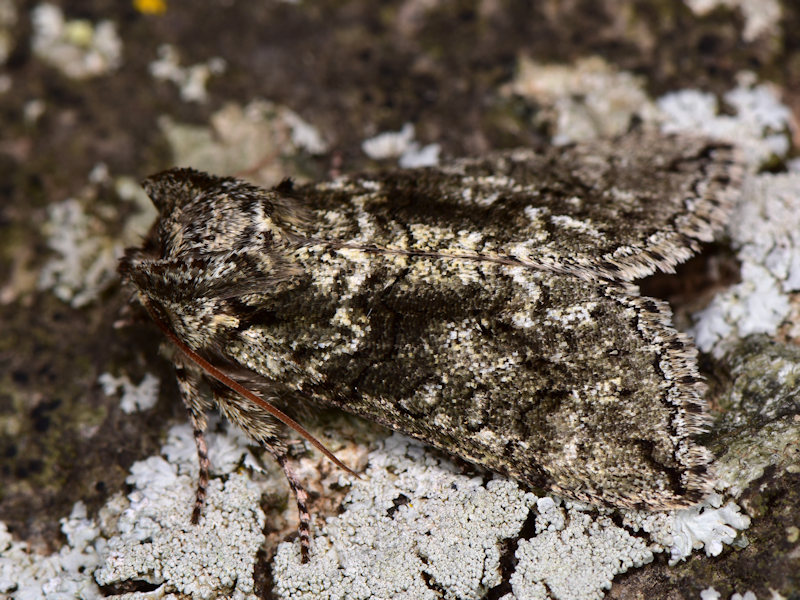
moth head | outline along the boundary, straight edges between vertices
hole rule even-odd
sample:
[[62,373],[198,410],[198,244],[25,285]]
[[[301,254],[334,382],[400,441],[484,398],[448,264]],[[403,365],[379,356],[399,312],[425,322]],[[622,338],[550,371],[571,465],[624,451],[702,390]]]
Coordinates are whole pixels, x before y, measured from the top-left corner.
[[123,279],[135,287],[141,304],[158,313],[158,318],[187,339],[199,332],[207,337],[238,324],[227,317],[229,304],[240,297],[255,294],[266,296],[294,283],[301,270],[286,254],[292,245],[302,213],[298,200],[291,196],[291,186],[284,184],[273,190],[264,190],[237,179],[206,174],[192,169],[176,168],[148,177],[142,185],[161,214],[140,248],[129,248],[119,263],[119,271]]
[[161,215],[157,225],[157,237],[162,247],[162,257],[190,252],[207,254],[235,249],[247,250],[259,245],[262,249],[277,243],[285,243],[288,238],[298,234],[307,219],[301,202],[291,194],[291,184],[284,183],[271,190],[265,190],[239,179],[212,175],[189,168],[175,168],[150,176],[141,183]]
[[143,180],[141,184],[162,217],[170,214],[176,209],[190,203],[205,190],[211,189],[218,184],[220,178],[191,168],[174,168],[153,175]]
[[238,326],[238,319],[229,309],[226,294],[237,285],[224,278],[216,278],[211,275],[220,270],[233,268],[217,257],[209,260],[192,258],[182,259],[171,258],[163,259],[145,255],[138,249],[129,249],[119,263],[119,271],[124,281],[132,285],[136,292],[135,299],[159,322],[165,325],[191,347],[197,349],[208,345],[229,330]]

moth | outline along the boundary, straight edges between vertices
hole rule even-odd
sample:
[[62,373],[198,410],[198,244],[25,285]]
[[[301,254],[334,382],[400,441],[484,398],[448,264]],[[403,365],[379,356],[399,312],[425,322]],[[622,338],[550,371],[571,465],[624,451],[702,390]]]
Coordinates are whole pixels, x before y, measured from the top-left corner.
[[[291,417],[304,404],[342,408],[536,488],[600,506],[660,510],[692,505],[709,492],[711,454],[694,439],[708,421],[692,340],[673,328],[667,303],[642,296],[633,281],[657,271],[671,271],[719,231],[737,193],[741,170],[732,146],[695,137],[636,131],[616,139],[546,149],[510,151],[442,166],[358,175],[312,185],[281,184],[267,191],[240,180],[180,168],[153,175],[143,185],[161,215],[141,247],[127,250],[119,269],[138,299],[178,348],[174,360],[180,391],[194,427],[200,470],[193,521],[199,520],[209,475],[204,414],[213,406],[263,446],[282,466],[298,503],[302,557],[308,559],[310,521],[306,495],[288,460],[283,422],[309,436]],[[212,394],[201,394],[203,380]]]

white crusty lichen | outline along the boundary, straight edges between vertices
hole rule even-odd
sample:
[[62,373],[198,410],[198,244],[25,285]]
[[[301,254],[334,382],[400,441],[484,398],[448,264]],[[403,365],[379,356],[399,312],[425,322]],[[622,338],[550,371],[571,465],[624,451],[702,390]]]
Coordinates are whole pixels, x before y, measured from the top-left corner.
[[[502,559],[516,547],[516,568],[510,575],[511,591],[503,599],[554,598],[561,600],[600,598],[615,575],[650,562],[656,552],[669,552],[673,563],[699,548],[714,556],[749,522],[732,503],[720,503],[667,513],[602,510],[549,497],[538,498],[509,479],[462,476],[451,463],[396,433],[369,456],[369,465],[361,481],[339,478],[339,484],[352,485],[339,516],[329,518],[316,532],[309,564],[300,564],[298,541],[281,543],[272,567],[276,595],[283,598],[346,599],[478,599],[503,582]],[[196,527],[189,522],[197,475],[197,464],[192,432],[188,424],[171,428],[161,454],[133,464],[128,482],[134,488],[128,496],[116,495],[91,519],[81,503],[61,525],[68,543],[54,555],[38,556],[0,527],[0,592],[16,600],[101,598],[100,586],[122,589],[132,582],[146,582],[155,590],[125,594],[126,600],[137,600],[174,595],[199,599],[254,598],[254,572],[258,552],[264,541],[265,516],[259,505],[264,494],[287,496],[288,488],[279,474],[269,477],[252,476],[252,471],[261,469],[238,429],[215,434],[213,424],[207,440],[214,473],[202,519]],[[292,501],[287,503],[287,515],[277,515],[279,528],[296,516]]]
[[658,127],[666,133],[686,133],[711,137],[736,143],[748,164],[756,166],[775,156],[782,157],[788,152],[791,142],[792,113],[788,107],[780,102],[780,93],[777,87],[769,83],[759,83],[753,73],[744,71],[737,74],[736,85],[721,97],[727,110],[721,111],[719,98],[714,94],[697,89],[688,89],[671,92],[653,101],[647,96],[643,79],[611,66],[599,57],[590,57],[567,66],[538,63],[523,57],[519,62],[515,78],[503,88],[502,93],[515,95],[537,102],[536,126],[547,125],[552,131],[552,143],[562,144],[620,135],[629,130],[635,121],[641,121],[645,127]]
[[780,102],[778,87],[768,83],[757,84],[753,73],[743,72],[738,75],[737,86],[722,96],[725,103],[734,114],[720,114],[719,101],[715,95],[692,89],[678,91],[664,95],[657,101],[662,129],[665,133],[686,132],[726,140],[737,144],[748,164],[757,166],[774,156],[784,157],[790,147],[790,130],[792,121],[791,110]]
[[291,161],[302,153],[314,155],[325,153],[328,149],[328,145],[319,131],[286,106],[259,99],[244,105],[228,103],[212,115],[208,126],[202,126],[179,123],[166,116],[160,120],[160,125],[172,151],[175,165],[189,167],[222,175],[237,175],[246,172],[249,180],[266,188],[275,185],[290,175],[300,180],[303,174],[291,172]]
[[226,478],[213,478],[210,482],[206,502],[200,522],[194,526],[190,521],[197,479],[197,464],[191,428],[187,425],[172,427],[162,452],[165,457],[155,456],[133,464],[128,482],[135,488],[127,497],[112,500],[100,511],[101,532],[106,541],[100,554],[100,568],[93,574],[99,585],[118,585],[127,581],[143,581],[160,586],[161,592],[183,594],[199,599],[254,597],[254,571],[256,555],[264,540],[265,515],[259,506],[264,486],[253,481],[246,472],[233,472],[250,453],[237,432],[208,435],[210,457],[216,473],[228,473]]
[[441,150],[439,144],[430,144],[422,147],[415,139],[415,129],[412,123],[405,123],[400,131],[383,132],[362,142],[362,149],[365,154],[374,160],[382,160],[396,158],[401,168],[413,168],[439,165],[439,154]]
[[705,589],[700,592],[700,600],[720,600],[721,595],[712,586]]
[[385,441],[383,448],[370,454],[370,462],[362,481],[355,481],[343,504],[344,512],[341,516],[329,518],[313,542],[311,563],[301,565],[298,543],[285,543],[280,546],[273,565],[276,593],[282,598],[332,600],[386,598],[422,600],[444,597],[450,598],[479,599],[491,588],[501,582],[502,541],[518,534],[536,498],[509,480],[493,480],[486,483],[480,478],[457,474],[449,462],[435,457],[418,444],[398,435],[393,435]]
[[197,480],[187,475],[179,475],[175,466],[158,457],[153,457],[134,466],[131,479],[137,483],[137,490],[128,496],[130,505],[120,512],[114,523],[112,533],[101,555],[102,566],[93,574],[100,585],[118,584],[127,581],[142,581],[163,586],[165,592],[185,594],[197,599],[254,597],[254,570],[257,552],[264,540],[265,516],[259,505],[262,490],[244,474],[231,474],[224,483],[220,478],[211,479],[202,518],[196,526],[189,521]]
[[730,544],[736,538],[737,530],[746,528],[750,521],[733,502],[720,507],[719,497],[712,498],[711,502],[687,509],[660,513],[624,510],[615,511],[621,517],[619,524],[613,519],[614,511],[592,509],[583,504],[568,502],[562,506],[560,501],[545,496],[537,501],[536,536],[520,541],[516,552],[517,566],[511,577],[512,593],[505,595],[502,600],[544,600],[550,598],[565,600],[601,599],[610,587],[614,576],[651,562],[655,553],[669,551],[671,565],[685,558],[694,550],[705,548],[706,555],[715,556],[721,552],[723,543]]
[[86,210],[84,202],[74,197],[48,206],[48,219],[43,228],[47,238],[47,243],[54,256],[44,266],[40,272],[38,284],[39,289],[50,289],[60,299],[78,308],[87,304],[116,279],[116,265],[120,249],[104,232],[104,223]]
[[751,42],[760,36],[770,34],[777,35],[779,31],[779,24],[781,20],[782,12],[779,0],[685,0],[686,5],[698,16],[703,16],[722,6],[732,9],[738,9],[746,21],[742,35],[744,41]]
[[693,550],[704,549],[707,556],[717,556],[722,552],[723,544],[732,544],[737,537],[738,532],[750,526],[750,518],[742,514],[738,505],[730,501],[723,505],[723,497],[715,493],[710,495],[703,503],[684,509],[666,512],[653,512],[626,510],[618,511],[622,516],[622,524],[631,531],[646,533],[652,542],[651,548],[656,552],[669,551],[671,565],[687,558]]
[[197,478],[197,463],[191,426],[183,425],[171,428],[161,456],[155,456],[133,464],[128,482],[134,489],[127,497],[117,494],[92,519],[81,502],[77,503],[70,517],[61,520],[67,543],[56,553],[45,556],[32,551],[25,543],[15,541],[0,521],[0,595],[15,600],[95,600],[105,596],[99,586],[123,587],[130,582],[144,582],[156,587],[153,591],[124,594],[128,600],[170,597],[190,597],[196,599],[255,599],[254,572],[258,551],[264,541],[265,516],[259,505],[264,493],[288,493],[288,486],[263,478],[255,481],[249,477],[249,470],[237,471],[241,464],[256,463],[238,431],[208,434],[209,453],[216,472],[225,475],[211,480],[205,507],[199,524],[191,525],[190,518]]
[[433,455],[417,443],[396,434],[386,440],[384,447],[370,454],[365,480],[355,482],[343,505],[343,514],[328,519],[316,534],[309,564],[300,564],[298,542],[281,544],[273,564],[276,595],[289,599],[448,598],[456,599],[481,598],[502,580],[500,566],[504,539],[519,538],[529,515],[535,516],[535,533],[518,541],[515,557],[518,564],[510,579],[512,590],[503,600],[536,599],[583,600],[601,598],[616,575],[652,561],[654,552],[669,552],[673,563],[704,547],[708,555],[717,555],[749,521],[734,504],[710,504],[673,512],[616,511],[602,510],[549,497],[538,498],[509,480],[496,478],[489,481],[457,474],[450,463]]
[[517,566],[511,578],[512,593],[505,595],[502,600],[535,600],[551,598],[600,599],[610,587],[614,575],[653,561],[653,552],[646,542],[613,523],[609,515],[591,514],[584,505],[568,504],[569,508],[561,508],[552,498],[546,497],[537,502],[536,535],[529,539],[520,541],[516,552]]
[[672,541],[670,547],[670,562],[673,564],[688,557],[692,550],[703,548],[707,556],[717,556],[723,551],[723,545],[732,544],[738,535],[738,531],[748,528],[750,524],[750,518],[740,512],[740,507],[733,502],[728,502],[723,505],[721,496],[714,494],[702,504],[675,512],[672,524]]
[[[88,305],[117,280],[117,263],[126,246],[139,241],[148,230],[156,215],[156,209],[141,188],[126,176],[110,177],[104,165],[97,165],[89,176],[88,184],[75,196],[48,206],[48,219],[42,229],[52,255],[40,270],[37,285],[42,290],[50,290],[60,299],[77,308]],[[119,232],[119,208],[106,200],[108,196],[134,207],[132,212]]]
[[552,143],[557,144],[586,141],[600,137],[612,137],[626,133],[634,119],[650,121],[656,118],[657,111],[645,92],[644,79],[618,69],[599,57],[590,57],[576,61],[574,65],[550,64],[540,63],[523,56],[519,61],[514,79],[504,88],[503,93],[533,99],[543,110],[537,111],[537,125],[549,122],[553,129]]
[[[788,337],[800,336],[800,326],[790,323],[799,322],[792,310],[797,311],[797,295],[800,290],[800,214],[797,208],[797,199],[800,194],[800,174],[790,173],[753,175],[746,179],[740,200],[727,223],[730,242],[741,264],[741,282],[719,293],[706,308],[695,315],[691,333],[700,349],[720,358],[739,339],[752,334],[776,335],[780,326],[786,325]],[[785,157],[790,147],[791,111],[779,101],[777,88],[769,84],[757,84],[752,74],[740,73],[737,86],[722,98],[734,114],[719,114],[719,102],[714,95],[694,90],[684,90],[666,95],[657,102],[662,114],[661,128],[666,132],[693,132],[733,142],[739,147],[746,162],[754,173],[767,160]]]
[[[700,600],[721,600],[722,598],[721,594],[712,586],[701,591],[700,594]],[[751,591],[747,591],[743,594],[737,593],[732,594],[729,600],[757,600],[757,596]],[[777,592],[773,592],[771,600],[785,600],[783,596],[780,596]]]
[[96,523],[87,517],[86,506],[81,502],[77,502],[70,516],[61,520],[61,528],[67,542],[59,551],[47,556],[38,555],[26,543],[14,540],[4,523],[0,521],[0,596],[14,600],[71,600],[78,598],[85,600],[99,600],[103,596],[90,574],[99,565],[98,547],[102,547],[102,541],[98,542],[98,528]]
[[[693,334],[700,349],[720,357],[737,339],[751,334],[762,333],[775,336],[779,326],[786,322],[791,322],[792,300],[800,291],[800,213],[796,199],[800,196],[800,174],[795,173],[765,174],[749,178],[746,182],[740,203],[729,222],[728,231],[740,262],[742,281],[717,295],[707,307],[696,315]],[[800,335],[800,326],[794,324],[789,336]]]
[[44,2],[32,10],[31,18],[33,28],[32,48],[35,55],[58,69],[68,77],[75,79],[84,79],[105,74],[116,69],[121,64],[122,50],[122,43],[113,22],[105,20],[95,24],[83,19],[66,20],[60,7]]
[[181,99],[185,101],[203,103],[208,99],[206,85],[211,76],[223,73],[226,68],[226,62],[221,57],[214,57],[203,63],[182,67],[177,50],[171,44],[163,44],[158,49],[158,59],[150,63],[149,70],[152,76],[156,79],[170,81],[179,87]]
[[[242,465],[257,471],[263,471],[256,459],[250,451],[248,438],[240,429],[220,422],[218,417],[212,415],[209,421],[209,429],[206,435],[212,475],[225,475],[231,473]],[[176,466],[178,474],[187,474],[196,479],[198,473],[197,452],[192,427],[188,423],[171,427],[165,442],[161,449],[161,453],[171,465]],[[214,431],[220,427],[220,432]]]
[[121,392],[120,409],[127,414],[151,409],[157,403],[160,382],[158,378],[148,372],[138,385],[132,383],[127,375],[116,377],[108,373],[103,373],[98,378],[98,382],[103,388],[104,393],[108,396]]

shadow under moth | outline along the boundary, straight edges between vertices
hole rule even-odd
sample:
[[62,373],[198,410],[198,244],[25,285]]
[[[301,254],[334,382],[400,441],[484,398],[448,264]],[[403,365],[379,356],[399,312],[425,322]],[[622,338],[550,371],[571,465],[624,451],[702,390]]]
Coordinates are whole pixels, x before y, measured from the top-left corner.
[[[304,491],[287,458],[283,422],[310,437],[290,416],[303,403],[339,407],[529,485],[594,505],[660,510],[687,506],[699,501],[710,488],[709,452],[694,439],[708,419],[691,339],[672,328],[670,308],[662,301],[642,296],[632,281],[683,262],[719,230],[736,195],[741,170],[730,145],[692,137],[635,132],[617,139],[552,148],[543,152],[511,151],[437,167],[366,174],[300,187],[287,181],[269,190],[188,169],[173,169],[150,177],[143,184],[161,216],[141,248],[128,250],[119,269],[149,313],[179,349],[174,358],[180,390],[194,425],[200,468],[194,522],[199,518],[208,480],[204,413],[213,406],[269,450],[284,469],[299,506],[302,556],[308,558],[310,520]],[[201,380],[210,387],[211,398],[201,394]]]

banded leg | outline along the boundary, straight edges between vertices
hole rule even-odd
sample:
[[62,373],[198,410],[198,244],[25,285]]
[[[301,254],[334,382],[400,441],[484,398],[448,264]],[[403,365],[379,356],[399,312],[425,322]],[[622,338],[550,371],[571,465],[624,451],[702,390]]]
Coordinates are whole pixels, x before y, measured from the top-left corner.
[[204,434],[207,427],[207,420],[204,413],[209,407],[208,402],[204,400],[199,391],[200,374],[193,369],[180,365],[176,365],[176,374],[179,388],[183,401],[189,412],[193,430],[193,434],[198,455],[199,471],[194,507],[192,512],[191,521],[194,525],[198,523],[205,503],[209,481],[210,461],[208,455],[208,449]]
[[273,456],[282,468],[295,498],[298,510],[299,522],[298,527],[298,531],[301,547],[301,562],[306,564],[309,560],[310,548],[311,543],[310,540],[311,516],[307,507],[308,495],[301,482],[294,470],[291,466],[285,453],[277,454],[273,452]]
[[194,415],[192,415],[193,432],[198,455],[199,469],[196,493],[195,498],[195,504],[192,512],[191,523],[195,524],[199,523],[200,517],[205,503],[209,481],[210,461],[208,457],[208,450],[206,441],[204,436],[205,424],[200,425]]
[[296,501],[299,515],[298,533],[301,545],[301,558],[303,563],[309,561],[311,517],[307,507],[308,495],[300,480],[288,460],[285,444],[279,436],[281,424],[258,407],[226,389],[212,384],[215,399],[220,411],[225,417],[244,431],[253,439],[264,447],[276,460],[283,470]]

